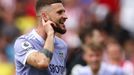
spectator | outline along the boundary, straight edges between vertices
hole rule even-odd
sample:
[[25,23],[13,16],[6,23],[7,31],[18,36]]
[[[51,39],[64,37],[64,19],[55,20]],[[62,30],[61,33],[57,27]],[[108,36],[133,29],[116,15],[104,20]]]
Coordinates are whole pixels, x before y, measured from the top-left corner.
[[79,47],[69,52],[69,55],[67,65],[67,75],[70,75],[70,73],[72,69],[75,65],[80,64],[84,66],[85,65],[86,65],[85,61],[83,59],[83,45],[87,45],[91,43],[91,39],[92,40],[96,43],[98,44],[99,43],[103,43],[103,38],[101,32],[103,32],[99,29],[95,28],[84,27],[86,28],[81,29],[81,32],[79,34],[80,40],[81,38],[82,45]]
[[124,47],[126,55],[127,60],[130,60],[134,65],[134,38],[130,38],[124,43]]
[[130,61],[126,60],[124,56],[125,56],[125,54],[122,48],[116,40],[112,38],[108,43],[107,46],[106,50],[107,49],[108,58],[108,62],[109,64],[118,66],[122,68],[125,74],[126,75],[134,75],[134,69],[133,65]]
[[83,59],[86,61],[87,65],[85,66],[78,65],[74,66],[74,68],[72,70],[72,75],[124,75],[122,70],[118,67],[116,66],[112,66],[107,64],[103,62],[102,63],[103,51],[103,46],[100,45],[102,44],[97,44],[93,42],[87,45],[84,45],[84,50]]

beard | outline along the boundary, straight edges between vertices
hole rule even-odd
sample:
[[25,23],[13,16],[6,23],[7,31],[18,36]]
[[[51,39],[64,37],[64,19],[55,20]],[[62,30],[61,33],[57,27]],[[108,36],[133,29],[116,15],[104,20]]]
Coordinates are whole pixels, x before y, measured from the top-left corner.
[[65,18],[60,19],[56,21],[53,21],[51,18],[49,19],[55,23],[55,25],[53,24],[51,24],[54,30],[54,32],[60,33],[61,34],[65,34],[66,32],[67,31],[65,26],[64,23],[66,20]]
[[64,23],[66,19],[61,19],[56,22],[58,23],[54,23],[57,25],[52,25],[53,28],[55,32],[62,34],[65,34],[66,32],[67,31],[65,26]]
[[65,25],[60,26],[59,24],[56,24],[56,26],[52,25],[53,28],[55,32],[62,34],[65,34],[66,32],[66,30]]

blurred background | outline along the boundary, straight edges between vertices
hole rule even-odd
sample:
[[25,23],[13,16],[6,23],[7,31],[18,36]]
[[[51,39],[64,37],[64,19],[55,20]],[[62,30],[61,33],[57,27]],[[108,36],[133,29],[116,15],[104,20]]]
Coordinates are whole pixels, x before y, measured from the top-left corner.
[[[70,75],[72,68],[77,64],[85,65],[86,64],[82,57],[82,52],[81,46],[84,44],[89,44],[91,40],[94,40],[97,44],[102,43],[105,45],[104,52],[104,56],[102,61],[109,63],[116,62],[114,65],[121,67],[123,70],[128,72],[130,73],[126,75],[134,75],[134,23],[134,0],[63,0],[66,11],[67,17],[68,15],[68,19],[66,22],[67,33],[60,38],[62,38],[67,42],[69,49],[67,64],[66,75]],[[15,39],[19,36],[29,31],[36,26],[36,15],[34,7],[35,7],[36,1],[37,0],[0,0],[0,75],[15,75],[14,56],[14,52],[13,47]],[[125,70],[125,69],[131,69],[131,73],[129,70]],[[114,60],[114,59],[118,59],[119,60]]]

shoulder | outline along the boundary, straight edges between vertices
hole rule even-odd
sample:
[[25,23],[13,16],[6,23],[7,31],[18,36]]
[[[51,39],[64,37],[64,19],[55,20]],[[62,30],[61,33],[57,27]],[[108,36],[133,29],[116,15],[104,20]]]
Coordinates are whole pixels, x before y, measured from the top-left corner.
[[72,75],[87,74],[88,74],[92,73],[90,72],[90,68],[88,66],[84,66],[77,64],[79,65],[75,65],[72,70]]
[[16,39],[14,45],[15,46],[19,45],[19,43],[20,43],[27,40],[27,36],[26,35],[22,35]]
[[19,37],[18,37],[14,43],[14,50],[17,51],[31,48],[32,46],[30,42],[28,41],[28,37],[30,36],[27,35],[23,35]]
[[127,60],[124,62],[124,67],[133,67],[133,66],[132,62],[131,62]]
[[127,60],[126,62],[125,60],[123,67],[122,67],[125,72],[133,72],[134,70],[134,66],[133,68],[134,65],[132,64],[133,63]]
[[27,41],[33,38],[34,36],[32,31],[28,33],[27,33],[23,35],[22,35],[16,39],[15,44],[15,45],[24,41]]
[[107,71],[112,73],[113,74],[120,75],[124,75],[123,69],[121,69],[121,67],[115,65],[107,64],[106,63],[105,68]]
[[23,35],[19,37],[15,40],[14,45],[14,47],[16,47],[20,44],[22,44],[20,43],[26,40],[27,39],[23,36],[25,35]]

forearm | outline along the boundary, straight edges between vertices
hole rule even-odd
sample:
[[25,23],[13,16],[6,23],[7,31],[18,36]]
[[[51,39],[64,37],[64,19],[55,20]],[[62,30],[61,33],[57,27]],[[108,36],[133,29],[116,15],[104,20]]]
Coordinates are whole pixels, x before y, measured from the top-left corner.
[[54,34],[53,33],[49,33],[48,35],[47,33],[47,37],[45,41],[44,50],[43,48],[42,53],[45,53],[43,54],[47,57],[48,61],[48,64],[52,58],[54,49]]
[[42,53],[38,52],[34,52],[30,54],[27,58],[27,64],[29,64],[36,68],[41,69],[49,68],[48,67],[49,63],[49,59]]
[[54,49],[54,35],[55,34],[51,33],[49,34],[48,34],[46,39],[45,42],[44,49],[48,49],[49,51],[53,53]]

